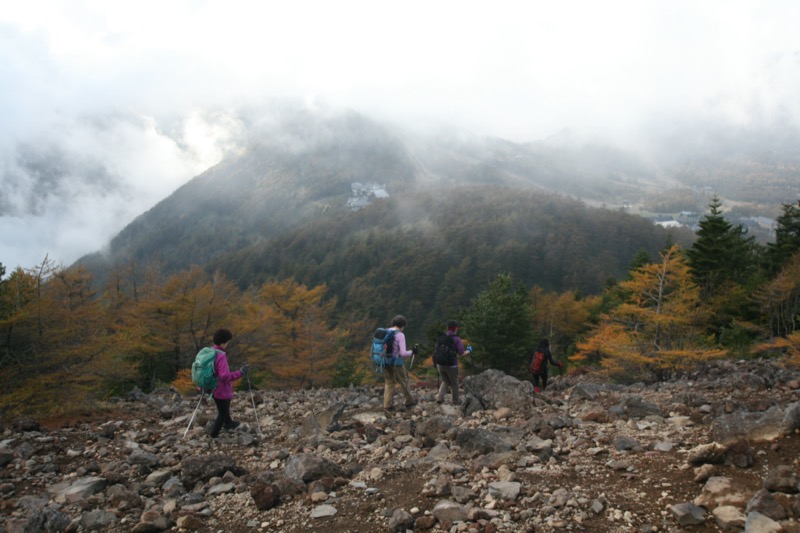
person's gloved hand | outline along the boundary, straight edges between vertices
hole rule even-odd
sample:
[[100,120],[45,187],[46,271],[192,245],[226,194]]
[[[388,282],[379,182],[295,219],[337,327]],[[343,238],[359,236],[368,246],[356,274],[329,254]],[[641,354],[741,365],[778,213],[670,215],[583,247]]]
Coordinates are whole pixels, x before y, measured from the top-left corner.
[[472,353],[473,349],[474,348],[470,345],[468,345],[466,349],[466,352],[471,353]]
[[563,369],[563,362],[558,362],[558,367],[561,369]]
[[240,372],[242,376],[247,376],[247,375],[249,371],[249,365],[246,363],[241,367]]
[[417,355],[419,351],[418,345],[414,345],[411,350],[413,355]]

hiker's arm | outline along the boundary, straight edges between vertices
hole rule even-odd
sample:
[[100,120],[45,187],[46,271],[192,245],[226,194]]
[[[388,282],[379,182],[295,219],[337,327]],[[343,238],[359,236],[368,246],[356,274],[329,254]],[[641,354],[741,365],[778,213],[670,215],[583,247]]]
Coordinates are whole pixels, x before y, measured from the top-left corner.
[[396,334],[398,345],[398,355],[405,358],[412,356],[412,351],[407,349],[405,337],[403,333],[400,332]]
[[464,355],[465,351],[461,338],[456,335],[453,336],[454,345],[456,349],[458,355]]
[[547,354],[550,364],[551,364],[560,368],[563,366],[562,363],[554,359],[551,351],[548,348]]
[[227,357],[218,357],[217,379],[221,381],[225,381],[230,382],[234,381],[240,378],[242,374],[239,370],[231,372],[227,361]]

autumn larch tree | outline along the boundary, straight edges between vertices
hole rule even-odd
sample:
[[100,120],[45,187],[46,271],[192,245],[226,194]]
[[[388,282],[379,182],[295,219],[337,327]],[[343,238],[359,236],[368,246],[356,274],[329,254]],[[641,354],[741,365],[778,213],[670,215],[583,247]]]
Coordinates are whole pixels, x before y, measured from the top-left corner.
[[578,344],[578,352],[570,359],[579,363],[598,360],[603,369],[616,379],[632,381],[643,379],[664,379],[670,370],[689,367],[693,362],[722,356],[725,352],[714,347],[705,334],[708,312],[703,305],[699,289],[692,280],[686,260],[676,244],[660,254],[660,262],[646,265],[632,272],[631,278],[618,284],[626,297],[622,303],[601,317],[600,323],[586,340]]

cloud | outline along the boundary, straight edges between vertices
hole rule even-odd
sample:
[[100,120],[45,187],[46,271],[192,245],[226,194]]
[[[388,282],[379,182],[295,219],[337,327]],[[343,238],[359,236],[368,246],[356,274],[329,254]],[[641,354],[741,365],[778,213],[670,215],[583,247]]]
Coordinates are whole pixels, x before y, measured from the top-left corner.
[[[800,123],[800,52],[796,39],[800,5],[790,0],[762,3],[743,0],[674,1],[638,0],[542,2],[410,1],[399,4],[356,0],[276,2],[229,0],[187,0],[128,2],[27,0],[8,4],[0,13],[0,156],[3,164],[0,171],[0,262],[10,266],[35,264],[47,253],[68,263],[98,248],[133,218],[234,148],[242,132],[243,109],[260,109],[287,98],[314,106],[351,108],[377,118],[414,123],[440,122],[521,142],[543,138],[564,129],[622,144],[678,116],[709,117],[736,125],[777,120]],[[57,156],[67,170],[43,180],[25,157],[42,164]]]

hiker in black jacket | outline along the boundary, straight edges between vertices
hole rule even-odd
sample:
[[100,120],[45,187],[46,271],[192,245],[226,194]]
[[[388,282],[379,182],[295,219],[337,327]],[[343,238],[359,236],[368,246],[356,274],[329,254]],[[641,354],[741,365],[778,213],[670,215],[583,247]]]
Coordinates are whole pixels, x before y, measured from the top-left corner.
[[[551,364],[563,369],[563,363],[554,360],[551,352],[549,348],[549,340],[546,338],[542,338],[537,346],[531,353],[528,363],[528,368],[533,377],[534,391],[537,393],[546,389],[548,378],[548,368]],[[537,352],[542,352],[544,355],[544,360],[538,369],[534,369],[534,359]],[[538,386],[541,378],[541,390]]]

